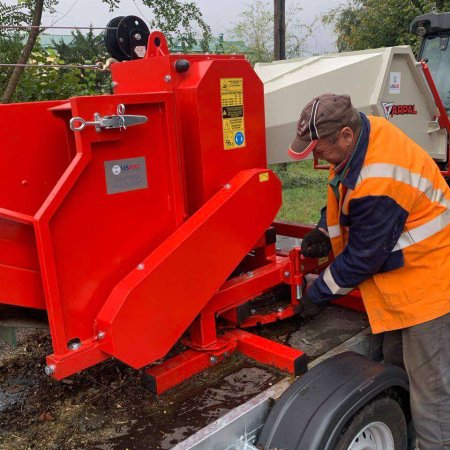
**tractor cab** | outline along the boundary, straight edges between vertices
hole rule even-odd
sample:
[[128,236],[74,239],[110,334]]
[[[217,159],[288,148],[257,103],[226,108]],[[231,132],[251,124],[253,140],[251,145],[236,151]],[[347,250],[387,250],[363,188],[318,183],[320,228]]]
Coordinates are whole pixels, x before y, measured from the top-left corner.
[[432,13],[417,16],[411,23],[411,32],[423,38],[418,56],[418,61],[426,60],[440,96],[448,115],[450,114],[450,79],[449,75],[450,61],[450,48],[449,44],[450,34],[450,12],[438,13]]

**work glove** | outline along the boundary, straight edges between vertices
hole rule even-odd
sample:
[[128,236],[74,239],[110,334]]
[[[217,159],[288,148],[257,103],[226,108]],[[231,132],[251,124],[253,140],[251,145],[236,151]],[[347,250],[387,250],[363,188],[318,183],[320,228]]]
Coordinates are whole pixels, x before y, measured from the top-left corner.
[[311,319],[317,315],[322,311],[323,307],[324,306],[314,303],[305,292],[302,297],[299,301],[300,302],[297,306],[295,310],[299,317],[304,320]]
[[301,246],[301,251],[303,255],[309,257],[314,258],[318,258],[327,256],[331,250],[331,241],[329,237],[322,231],[318,228],[313,229],[313,230],[306,234],[302,241]]

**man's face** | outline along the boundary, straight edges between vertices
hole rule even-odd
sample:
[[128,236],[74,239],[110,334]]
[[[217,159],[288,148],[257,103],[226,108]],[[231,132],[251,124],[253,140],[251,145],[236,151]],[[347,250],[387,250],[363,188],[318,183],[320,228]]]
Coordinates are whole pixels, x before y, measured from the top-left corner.
[[354,142],[354,133],[349,127],[345,127],[340,131],[335,139],[328,137],[319,139],[313,151],[313,154],[315,158],[323,160],[336,165],[343,161],[348,151],[350,151]]

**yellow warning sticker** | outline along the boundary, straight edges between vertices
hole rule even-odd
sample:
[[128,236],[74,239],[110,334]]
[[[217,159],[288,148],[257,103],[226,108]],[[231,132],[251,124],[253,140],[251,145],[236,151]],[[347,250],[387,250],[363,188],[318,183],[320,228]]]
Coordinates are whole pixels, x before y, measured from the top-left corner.
[[268,172],[264,172],[264,173],[259,174],[259,181],[261,182],[265,182],[269,180],[269,174]]
[[244,122],[243,87],[243,78],[221,78],[220,81],[223,130],[224,148],[226,150],[245,147],[246,141]]

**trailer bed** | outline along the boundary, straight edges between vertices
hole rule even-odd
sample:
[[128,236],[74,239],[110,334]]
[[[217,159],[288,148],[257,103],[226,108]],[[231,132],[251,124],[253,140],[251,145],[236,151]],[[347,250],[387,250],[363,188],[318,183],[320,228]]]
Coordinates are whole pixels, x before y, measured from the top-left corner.
[[[147,391],[139,373],[117,361],[109,360],[60,382],[48,378],[44,373],[44,358],[50,349],[50,340],[45,329],[19,334],[19,347],[12,350],[0,343],[0,448],[17,449],[31,447],[41,449],[81,448],[110,449],[169,449],[228,413],[286,378],[286,374],[237,354],[230,356],[226,361],[187,381],[157,398]],[[302,324],[298,317],[251,331],[303,350],[310,356],[310,364],[367,328],[368,324],[365,314],[335,306],[327,306],[320,315]]]

